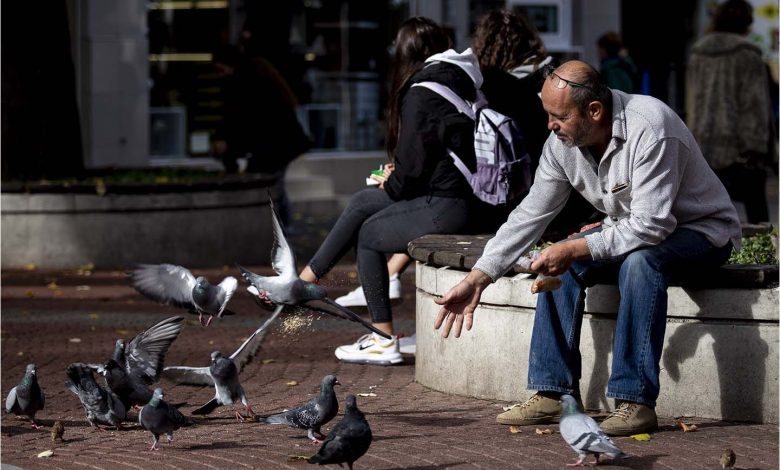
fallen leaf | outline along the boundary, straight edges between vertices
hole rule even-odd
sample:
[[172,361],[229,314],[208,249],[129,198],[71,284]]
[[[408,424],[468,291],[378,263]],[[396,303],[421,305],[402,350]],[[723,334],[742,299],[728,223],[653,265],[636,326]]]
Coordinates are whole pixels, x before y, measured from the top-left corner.
[[62,296],[64,294],[63,291],[59,290],[56,290],[54,293],[55,296]]
[[91,287],[88,285],[79,285],[74,288],[78,291],[87,291],[91,290]]
[[260,362],[262,362],[262,364],[268,364],[276,362],[276,360],[274,359],[264,359]]
[[297,386],[298,384],[299,383],[295,380],[291,380],[286,382],[286,385],[291,386]]
[[298,455],[288,455],[287,460],[287,462],[304,461],[308,461],[309,457],[308,456]]
[[90,271],[94,270],[95,266],[94,263],[85,263],[87,264],[80,265],[78,268],[79,271]]
[[91,319],[94,320],[99,318],[99,315],[96,313],[91,313],[87,316]]
[[47,450],[37,454],[37,458],[48,457],[54,454],[55,453],[51,450]]
[[696,425],[694,424],[688,424],[678,419],[674,421],[683,431],[684,432],[696,432],[698,429]]
[[33,271],[37,269],[37,268],[36,264],[32,263],[28,263],[24,265],[23,264],[23,269],[27,271]]
[[362,397],[376,397],[377,395],[376,393],[370,392],[368,393],[358,393],[357,396]]
[[60,288],[56,283],[55,281],[50,282],[52,283],[47,284],[47,288],[50,289],[55,290]]
[[547,428],[543,429],[536,428],[535,430],[536,434],[543,435],[548,435],[553,434],[556,432],[551,429]]
[[125,336],[129,335],[130,333],[130,331],[126,329],[116,329],[115,331],[118,335]]
[[211,345],[215,344],[214,343],[214,342],[213,340],[209,340],[208,344]]
[[358,276],[357,272],[353,271],[349,271],[351,272],[348,272],[348,277],[351,279],[356,279]]
[[77,337],[72,337],[74,338],[69,338],[69,342],[74,343],[80,343],[81,341],[81,339]]
[[34,293],[30,290],[26,290],[25,293],[26,296],[29,297],[34,297]]
[[517,433],[522,433],[522,429],[518,426],[510,426],[509,429],[510,433],[516,434]]
[[24,352],[22,351],[20,351],[16,354],[19,356],[23,356],[24,354]]
[[639,441],[647,441],[651,440],[651,436],[650,435],[646,433],[641,433],[643,434],[636,434],[629,436],[633,439]]

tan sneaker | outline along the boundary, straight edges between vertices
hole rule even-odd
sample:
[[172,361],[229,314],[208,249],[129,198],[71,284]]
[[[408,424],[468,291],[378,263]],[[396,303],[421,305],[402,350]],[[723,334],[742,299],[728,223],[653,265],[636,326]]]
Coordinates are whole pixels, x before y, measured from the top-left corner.
[[[520,426],[525,425],[556,423],[559,421],[561,413],[561,406],[558,394],[554,394],[545,392],[537,392],[525,402],[513,405],[506,411],[498,415],[496,420],[499,424]],[[577,398],[578,406],[582,409],[581,399]]]
[[605,433],[612,436],[628,436],[653,431],[657,429],[657,416],[653,408],[642,404],[625,401],[618,401],[616,409],[612,411],[608,417],[599,425]]

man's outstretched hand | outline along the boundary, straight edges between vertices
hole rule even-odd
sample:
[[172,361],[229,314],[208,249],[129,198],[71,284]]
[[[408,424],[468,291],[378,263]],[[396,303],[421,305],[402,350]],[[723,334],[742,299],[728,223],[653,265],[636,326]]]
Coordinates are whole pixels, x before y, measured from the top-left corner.
[[434,329],[438,329],[444,324],[442,336],[447,338],[454,324],[455,328],[454,335],[459,338],[465,322],[466,330],[470,330],[473,324],[473,316],[480,299],[482,291],[492,282],[490,277],[478,270],[473,270],[464,279],[450,290],[440,299],[434,299],[435,303],[441,306],[434,324]]

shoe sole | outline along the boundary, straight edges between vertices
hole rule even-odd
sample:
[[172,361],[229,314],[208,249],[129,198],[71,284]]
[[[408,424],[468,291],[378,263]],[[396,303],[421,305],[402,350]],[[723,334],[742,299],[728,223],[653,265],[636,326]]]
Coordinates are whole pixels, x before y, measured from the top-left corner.
[[[365,303],[357,304],[351,304],[348,302],[343,303],[339,302],[335,302],[343,307],[355,309],[362,309],[367,310],[367,306]],[[396,306],[404,302],[402,298],[398,298],[396,299],[390,299],[390,306]]]
[[356,364],[373,365],[386,366],[390,366],[399,364],[403,362],[402,357],[401,359],[386,361],[376,361],[364,359],[356,359],[338,358],[342,362]]
[[657,424],[638,428],[630,429],[615,429],[617,430],[601,429],[609,436],[616,436],[620,437],[652,432],[657,431],[658,427]]
[[560,416],[555,416],[553,417],[528,418],[520,420],[502,419],[497,417],[496,420],[498,424],[516,426],[536,425],[543,424],[555,424],[559,423]]

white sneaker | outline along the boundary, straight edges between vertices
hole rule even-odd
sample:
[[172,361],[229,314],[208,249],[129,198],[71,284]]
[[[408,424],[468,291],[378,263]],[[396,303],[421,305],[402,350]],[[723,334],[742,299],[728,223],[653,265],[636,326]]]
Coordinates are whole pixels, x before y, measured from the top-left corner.
[[399,351],[404,354],[416,354],[416,334],[411,335],[413,336],[403,337],[398,340],[399,346]]
[[399,345],[397,337],[393,336],[392,339],[385,339],[374,333],[369,333],[359,338],[354,344],[341,346],[335,350],[335,354],[338,359],[345,362],[383,365],[400,364],[403,360],[399,350]]
[[[344,307],[366,307],[367,305],[366,299],[363,290],[362,286],[334,300],[336,303]],[[401,283],[397,273],[390,278],[389,287],[389,299],[392,300],[400,299],[402,295],[401,292]]]

